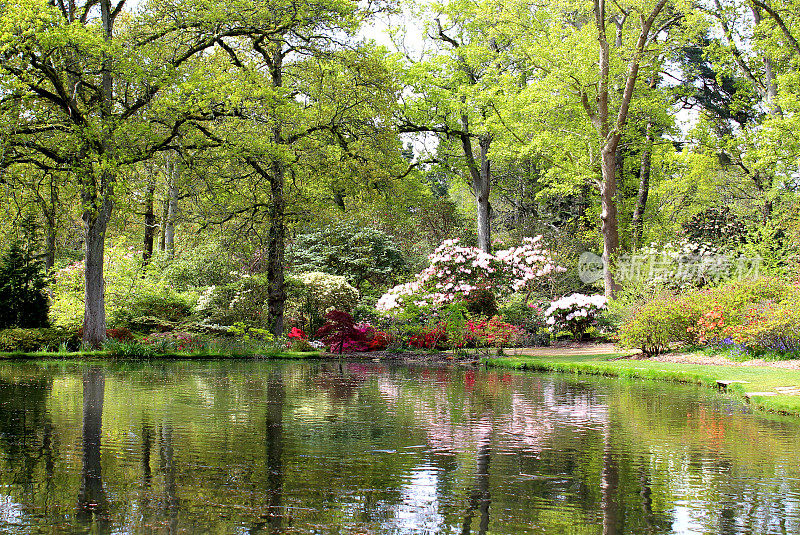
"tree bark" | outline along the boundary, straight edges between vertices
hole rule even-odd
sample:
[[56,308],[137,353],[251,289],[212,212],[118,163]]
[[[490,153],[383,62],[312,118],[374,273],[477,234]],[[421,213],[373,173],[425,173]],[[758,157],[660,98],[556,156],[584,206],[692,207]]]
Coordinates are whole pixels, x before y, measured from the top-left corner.
[[146,266],[150,261],[153,255],[156,224],[156,220],[154,210],[155,186],[155,180],[151,177],[148,181],[145,197],[144,230],[143,247],[143,262]]
[[[284,193],[285,181],[285,163],[277,156],[271,160],[269,177],[272,200],[272,205],[270,213],[270,227],[268,237],[268,307],[269,321],[272,334],[277,337],[282,336],[283,332],[286,295],[285,286],[285,210],[286,210]],[[284,55],[283,44],[280,40],[276,45],[271,64],[271,75],[273,86],[277,88],[283,86],[283,78],[282,63]],[[283,134],[280,122],[276,122],[272,130],[272,139],[275,146],[284,144]]]
[[651,171],[652,149],[653,142],[652,125],[652,121],[648,121],[645,133],[645,145],[642,151],[638,191],[636,204],[632,219],[632,238],[634,249],[640,248],[643,235],[643,218],[646,207],[649,194],[649,186]]
[[166,207],[167,211],[167,215],[165,223],[164,240],[164,249],[168,259],[173,260],[175,253],[175,231],[178,209],[178,198],[179,194],[177,182],[180,171],[179,163],[173,160],[169,166],[168,198]]
[[476,160],[469,131],[469,120],[467,116],[461,116],[462,129],[460,139],[470,175],[471,185],[476,201],[478,247],[487,253],[491,253],[490,205],[489,201],[491,178],[491,161],[487,158],[492,139],[491,135],[485,134],[479,137],[479,160]]
[[85,231],[85,307],[83,333],[83,342],[94,348],[100,347],[106,338],[106,319],[104,295],[105,291],[104,280],[104,251],[106,230],[111,217],[113,206],[111,186],[109,185],[103,198],[88,199],[84,200],[86,207],[83,216]]
[[597,105],[596,110],[592,110],[586,93],[581,94],[583,106],[590,118],[600,140],[601,172],[600,190],[601,200],[601,222],[603,241],[604,282],[605,296],[609,299],[613,299],[620,286],[616,283],[611,266],[619,246],[619,228],[617,202],[617,183],[616,154],[627,118],[638,74],[642,55],[650,36],[650,31],[655,20],[666,4],[667,0],[659,0],[646,19],[642,18],[642,27],[639,34],[633,56],[628,65],[628,72],[618,111],[612,125],[609,112],[610,46],[607,37],[605,0],[594,0],[594,11],[599,47],[599,58],[598,62],[600,77],[598,82]]
[[[85,304],[83,342],[97,349],[106,339],[106,323],[103,270],[105,235],[113,210],[113,186],[115,178],[114,172],[109,169],[95,169],[95,164],[91,163],[84,170],[82,189],[86,245],[85,260]],[[101,124],[101,137],[99,145],[96,149],[101,164],[110,167],[114,165],[113,156],[113,139],[111,119],[113,112],[113,77],[110,58],[103,52],[101,71],[102,101],[100,106]],[[100,0],[100,9],[104,38],[107,43],[112,42],[114,18],[110,0]]]

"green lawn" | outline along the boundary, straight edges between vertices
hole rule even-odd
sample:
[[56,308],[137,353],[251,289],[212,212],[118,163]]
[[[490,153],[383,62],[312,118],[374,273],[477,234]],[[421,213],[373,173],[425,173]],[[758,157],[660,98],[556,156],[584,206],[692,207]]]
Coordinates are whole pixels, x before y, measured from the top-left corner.
[[[698,384],[714,387],[718,387],[717,381],[746,381],[746,383],[732,383],[727,390],[745,397],[748,392],[775,392],[775,387],[800,387],[800,371],[756,366],[724,366],[669,363],[644,360],[608,360],[620,355],[566,355],[549,357],[523,356],[486,358],[481,361],[492,367],[593,374],[620,377],[630,377]],[[753,396],[749,398],[752,405],[759,409],[787,414],[800,415],[800,395],[787,395],[779,394],[772,396]]]

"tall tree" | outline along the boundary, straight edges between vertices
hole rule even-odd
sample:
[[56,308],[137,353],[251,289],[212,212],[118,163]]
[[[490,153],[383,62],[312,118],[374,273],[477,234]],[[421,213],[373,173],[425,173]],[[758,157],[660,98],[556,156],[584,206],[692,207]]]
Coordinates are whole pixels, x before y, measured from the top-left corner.
[[151,157],[157,151],[171,149],[175,139],[195,123],[213,119],[228,103],[217,81],[204,76],[202,53],[223,42],[226,37],[250,35],[262,45],[273,35],[284,35],[296,18],[314,19],[315,5],[266,0],[245,5],[233,0],[208,5],[188,0],[144,3],[135,15],[122,17],[127,0],[85,0],[81,2],[53,2],[46,0],[13,0],[5,3],[0,19],[0,93],[5,109],[12,104],[23,107],[22,120],[5,145],[12,150],[6,160],[19,162],[35,159],[67,172],[81,189],[85,235],[85,294],[84,341],[98,346],[106,337],[103,267],[105,235],[114,210],[115,186],[124,167]]

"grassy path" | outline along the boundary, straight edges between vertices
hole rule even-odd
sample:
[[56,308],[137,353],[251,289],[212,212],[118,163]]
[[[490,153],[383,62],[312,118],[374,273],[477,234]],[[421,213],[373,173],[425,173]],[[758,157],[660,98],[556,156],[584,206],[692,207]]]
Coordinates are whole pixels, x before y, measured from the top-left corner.
[[[629,377],[697,384],[718,388],[724,388],[747,399],[754,407],[767,411],[800,416],[800,371],[760,366],[732,366],[673,363],[642,360],[609,360],[629,353],[592,352],[574,353],[562,350],[561,354],[533,352],[506,357],[493,357],[482,359],[485,364],[492,367],[591,374],[618,377]],[[719,382],[730,383],[722,386]]]

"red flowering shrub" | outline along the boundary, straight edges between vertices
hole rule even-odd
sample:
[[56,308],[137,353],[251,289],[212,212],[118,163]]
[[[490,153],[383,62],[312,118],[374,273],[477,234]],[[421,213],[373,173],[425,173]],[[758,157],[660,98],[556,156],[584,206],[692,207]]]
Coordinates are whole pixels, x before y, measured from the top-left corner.
[[[112,328],[106,329],[106,337],[109,339],[121,341],[132,341],[136,339],[129,329],[122,327],[124,328]],[[82,326],[78,331],[78,338],[83,340],[83,334],[84,330]]]
[[287,336],[291,339],[307,339],[306,333],[302,330],[296,327],[293,327]]
[[525,333],[523,328],[505,322],[498,316],[494,316],[484,325],[482,341],[487,345],[493,347],[513,347],[518,345],[523,338]]
[[434,326],[423,328],[420,333],[413,336],[409,339],[409,345],[413,347],[428,349],[446,349],[447,336],[445,326],[442,321]]
[[151,334],[143,339],[142,344],[150,346],[157,350],[164,351],[191,351],[200,349],[203,345],[202,341],[198,338],[190,333],[177,331],[158,333]]

